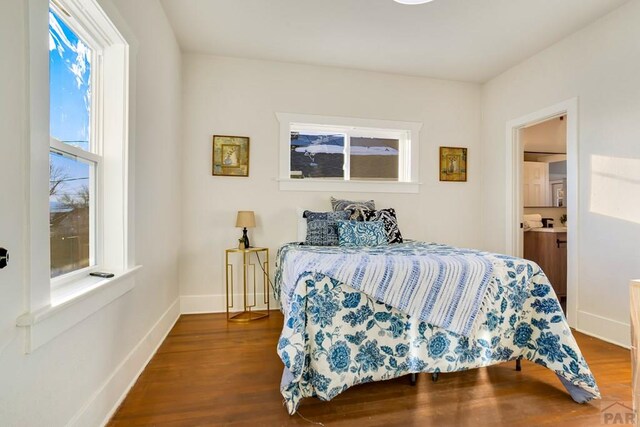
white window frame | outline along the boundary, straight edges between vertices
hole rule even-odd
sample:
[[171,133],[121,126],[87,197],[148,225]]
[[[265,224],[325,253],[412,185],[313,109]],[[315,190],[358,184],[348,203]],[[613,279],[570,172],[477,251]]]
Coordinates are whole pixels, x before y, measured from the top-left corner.
[[[48,32],[49,0],[37,0],[28,2],[29,66],[29,187],[28,256],[30,260],[27,281],[27,311],[17,319],[17,325],[27,329],[25,352],[31,352],[133,288],[132,274],[140,268],[133,258],[134,242],[129,225],[133,218],[131,206],[133,186],[133,171],[129,166],[129,140],[133,132],[129,125],[130,113],[129,104],[135,105],[129,82],[130,74],[134,72],[130,64],[130,56],[135,56],[135,40],[110,0],[53,0],[57,9],[64,9],[62,18],[69,24],[70,15],[78,25],[71,25],[72,30],[98,54],[92,61],[92,71],[100,69],[92,83],[92,107],[94,112],[99,112],[92,117],[92,150],[100,165],[97,169],[96,186],[96,266],[71,273],[61,281],[50,278],[49,211],[49,153],[52,147],[86,158],[92,154],[56,141],[52,142],[49,133],[49,65]],[[107,279],[89,276],[89,270],[99,269],[114,272],[115,277]]]
[[[420,130],[423,123],[369,119],[284,113],[275,113],[280,124],[280,145],[279,149],[280,157],[278,182],[280,190],[287,191],[341,191],[366,192],[419,193],[419,152]],[[344,178],[317,178],[291,179],[290,174],[290,159],[291,131],[306,131],[322,132],[323,131],[345,135],[345,145]],[[351,137],[367,137],[399,139],[399,157],[398,180],[372,179],[350,179],[350,141]]]
[[92,272],[100,270],[103,264],[102,243],[103,236],[102,217],[102,206],[104,206],[102,186],[103,133],[101,127],[103,86],[103,67],[102,60],[104,48],[108,48],[110,43],[106,40],[94,29],[80,21],[88,18],[85,13],[71,14],[68,9],[74,10],[78,3],[62,0],[52,0],[49,5],[56,14],[91,50],[90,86],[92,91],[90,110],[90,130],[88,151],[60,141],[50,135],[50,150],[86,161],[94,165],[91,178],[90,195],[90,253],[89,266],[55,277],[51,277],[51,286],[54,290],[85,277]]

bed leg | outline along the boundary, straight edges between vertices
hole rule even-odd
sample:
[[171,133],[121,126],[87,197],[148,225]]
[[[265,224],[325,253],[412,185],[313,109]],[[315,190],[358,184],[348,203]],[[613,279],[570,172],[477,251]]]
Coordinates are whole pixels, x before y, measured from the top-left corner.
[[521,365],[522,356],[519,356],[516,360],[516,371],[520,371],[522,370]]
[[415,373],[411,373],[410,376],[410,382],[412,386],[415,386],[417,381],[417,374]]
[[437,382],[439,377],[439,373],[437,372],[433,373],[432,374],[432,380],[433,382]]

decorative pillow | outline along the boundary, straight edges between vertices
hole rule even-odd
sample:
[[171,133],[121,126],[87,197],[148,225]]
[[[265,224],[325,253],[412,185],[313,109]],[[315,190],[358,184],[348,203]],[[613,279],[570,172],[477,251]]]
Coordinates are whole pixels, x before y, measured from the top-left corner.
[[403,243],[403,239],[397,223],[397,219],[395,211],[392,207],[388,209],[372,210],[363,210],[364,221],[383,221],[388,243]]
[[304,212],[304,216],[307,220],[307,232],[304,244],[318,246],[334,246],[338,245],[338,234],[336,222],[340,220],[348,220],[352,213],[350,210],[335,212],[313,212],[308,210]]
[[362,201],[353,201],[341,199],[336,199],[333,197],[330,198],[333,211],[340,211],[349,209],[353,211],[350,219],[355,220],[364,221],[363,210],[375,210],[375,204],[374,200]]
[[366,222],[350,220],[351,221],[338,221],[337,224],[339,240],[339,245],[351,247],[374,246],[387,245],[387,238],[384,229],[384,223],[381,221]]

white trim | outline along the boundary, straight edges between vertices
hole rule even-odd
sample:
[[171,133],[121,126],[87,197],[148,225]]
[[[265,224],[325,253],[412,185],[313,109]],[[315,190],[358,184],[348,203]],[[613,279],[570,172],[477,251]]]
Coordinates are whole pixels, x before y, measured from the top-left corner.
[[100,193],[105,196],[109,194],[108,203],[105,197],[99,199],[102,227],[98,228],[105,234],[98,251],[102,253],[103,267],[108,270],[120,270],[126,268],[129,248],[127,228],[128,194],[131,188],[128,184],[129,179],[128,174],[130,170],[128,166],[129,138],[128,126],[129,120],[129,49],[126,44],[112,45],[104,50],[103,75],[110,77],[103,79],[102,116],[100,126],[102,130],[102,137],[104,162],[101,171],[102,176]]
[[89,296],[91,292],[103,286],[112,286],[115,282],[126,279],[130,277],[143,267],[139,265],[122,272],[115,272],[113,278],[105,278],[90,276],[89,273],[73,282],[69,282],[54,289],[52,289],[51,306],[54,309],[60,309],[62,305],[69,304],[73,304]]
[[[279,171],[278,178],[280,190],[291,191],[354,191],[419,193],[419,161],[420,131],[423,123],[400,121],[355,118],[287,113],[277,112],[276,116],[280,124],[279,149]],[[399,181],[364,181],[312,179],[290,180],[290,134],[292,125],[303,128],[308,125],[321,126],[329,126],[334,129],[341,128],[346,131],[362,128],[381,136],[389,136],[398,137],[398,132],[407,135],[399,151]],[[405,187],[401,191],[401,184],[412,184],[414,187]]]
[[298,179],[279,179],[279,188],[283,191],[307,191],[340,192],[352,192],[365,193],[369,192],[384,193],[419,193],[421,183],[386,181],[361,181],[353,180],[349,181],[325,179],[320,180]]
[[344,180],[349,181],[351,178],[351,158],[350,154],[351,150],[351,136],[348,132],[345,136],[344,147],[344,151],[343,174]]
[[[180,310],[182,314],[222,313],[226,311],[226,294],[206,294],[204,295],[184,295],[180,296]],[[272,294],[270,294],[270,310],[278,310],[280,306],[278,302],[274,299]],[[243,301],[243,293],[236,293],[234,296],[234,301]],[[256,298],[258,302],[264,301],[263,297],[264,293],[257,293]],[[255,310],[262,310],[266,309],[266,305],[256,305]],[[238,307],[232,312],[240,311],[243,307]]]
[[32,0],[28,2],[29,14],[28,18],[29,50],[28,70],[29,74],[28,101],[29,120],[28,125],[29,154],[25,168],[28,172],[28,226],[26,231],[27,241],[24,257],[28,270],[25,280],[25,299],[28,310],[35,311],[47,306],[50,301],[50,246],[47,242],[50,233],[49,222],[49,153],[50,147],[49,124],[49,64],[48,29],[49,15],[48,2]]
[[107,424],[161,345],[165,340],[180,316],[179,302],[177,298],[163,314],[105,381],[72,418],[67,425],[72,426],[103,426]]
[[180,313],[185,314],[220,313],[226,311],[225,307],[226,295],[180,295]]
[[[83,42],[87,43],[90,48],[98,51],[111,45],[122,42],[123,38],[120,32],[98,2],[94,1],[80,0],[51,0],[55,3],[53,9],[64,22],[76,32]],[[72,16],[67,16],[58,6],[64,7],[62,8]]]
[[56,305],[50,304],[36,311],[23,314],[16,321],[17,327],[25,327],[27,333],[26,352],[30,353],[77,324],[113,301],[131,290],[135,286],[134,273],[142,267],[138,266],[119,274],[110,279],[90,278],[86,279],[74,289],[68,289],[73,285],[68,285],[55,291],[60,295],[52,294],[52,300]]
[[628,349],[631,348],[630,338],[631,336],[631,328],[630,324],[621,322],[583,311],[578,311],[578,321],[579,327],[574,328],[578,331],[585,334],[599,339]]
[[578,242],[579,212],[579,190],[578,115],[578,98],[574,98],[507,122],[506,127],[506,171],[505,175],[506,187],[506,206],[507,212],[505,224],[506,230],[505,252],[510,255],[521,256],[521,247],[522,232],[519,227],[522,217],[522,206],[521,163],[523,147],[519,137],[519,130],[559,115],[566,114],[567,128],[567,174],[568,178],[567,187],[568,245],[567,290],[567,316],[570,326],[576,328],[578,324],[578,301],[579,287],[578,274],[579,246]]
[[55,290],[64,286],[70,283],[76,282],[84,278],[91,273],[98,270],[98,265],[89,265],[89,266],[61,275],[51,279],[52,295],[55,294]]
[[102,160],[101,156],[90,151],[85,150],[63,142],[51,137],[50,140],[50,146],[53,151],[59,152],[62,154],[66,154],[72,157],[80,158],[84,160],[88,163],[92,163],[99,164]]

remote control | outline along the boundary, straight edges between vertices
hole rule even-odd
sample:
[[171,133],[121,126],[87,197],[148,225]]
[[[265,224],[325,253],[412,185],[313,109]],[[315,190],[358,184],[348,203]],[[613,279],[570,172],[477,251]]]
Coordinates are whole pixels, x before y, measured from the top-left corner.
[[111,278],[115,276],[113,273],[97,272],[93,272],[89,275],[92,276],[104,278]]

